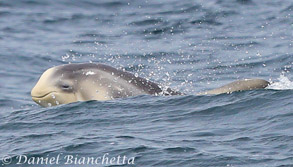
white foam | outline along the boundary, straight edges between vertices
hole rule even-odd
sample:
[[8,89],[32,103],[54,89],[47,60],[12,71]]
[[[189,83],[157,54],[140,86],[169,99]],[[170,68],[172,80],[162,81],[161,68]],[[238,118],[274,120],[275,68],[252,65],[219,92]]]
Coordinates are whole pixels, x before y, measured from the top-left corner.
[[277,82],[274,82],[269,85],[266,89],[282,90],[284,90],[293,89],[293,82],[289,80],[286,76],[282,75],[279,76],[281,77],[279,77]]

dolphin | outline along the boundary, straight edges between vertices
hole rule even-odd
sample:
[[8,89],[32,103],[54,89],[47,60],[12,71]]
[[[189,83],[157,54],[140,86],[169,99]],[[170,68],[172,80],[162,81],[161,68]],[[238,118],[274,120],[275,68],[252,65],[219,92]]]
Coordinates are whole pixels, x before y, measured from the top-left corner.
[[[165,89],[159,85],[151,81],[122,70],[119,70],[108,65],[92,63],[82,63],[80,64],[69,64],[52,67],[43,73],[34,87],[31,92],[32,100],[44,107],[52,106],[80,101],[96,100],[101,101],[110,100],[118,98],[122,98],[147,94],[152,95],[185,95],[185,94],[170,88]],[[270,83],[261,79],[246,79],[244,80],[236,81],[216,89],[198,93],[198,95],[229,93],[240,91],[257,89],[266,88]]]

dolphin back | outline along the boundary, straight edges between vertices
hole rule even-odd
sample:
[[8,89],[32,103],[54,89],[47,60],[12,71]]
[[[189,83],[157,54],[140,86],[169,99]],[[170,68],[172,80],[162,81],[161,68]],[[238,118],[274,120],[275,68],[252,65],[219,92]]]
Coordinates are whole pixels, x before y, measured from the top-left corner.
[[243,79],[245,80],[241,80],[235,81],[233,82],[223,86],[219,88],[214,89],[209,91],[203,92],[198,93],[197,95],[202,95],[217,94],[230,93],[238,91],[252,90],[257,89],[262,89],[266,87],[270,84],[268,81],[261,79]]

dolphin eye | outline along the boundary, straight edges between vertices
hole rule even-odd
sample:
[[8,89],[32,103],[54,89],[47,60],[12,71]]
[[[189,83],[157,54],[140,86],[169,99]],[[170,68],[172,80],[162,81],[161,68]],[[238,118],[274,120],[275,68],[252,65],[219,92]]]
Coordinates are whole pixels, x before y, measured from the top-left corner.
[[70,85],[64,84],[60,87],[62,87],[62,89],[66,90],[70,90],[72,87]]
[[62,88],[67,89],[71,86],[68,85],[62,85]]

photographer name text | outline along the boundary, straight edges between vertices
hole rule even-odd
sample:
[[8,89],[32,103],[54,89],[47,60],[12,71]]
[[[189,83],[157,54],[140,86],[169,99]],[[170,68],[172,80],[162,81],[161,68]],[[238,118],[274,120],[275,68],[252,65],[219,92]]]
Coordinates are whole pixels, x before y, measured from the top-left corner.
[[14,158],[16,158],[16,165],[22,165],[26,164],[31,165],[57,165],[61,164],[68,165],[95,165],[99,164],[106,165],[134,165],[135,161],[135,157],[127,157],[126,155],[120,156],[121,155],[114,156],[110,156],[109,153],[106,153],[102,156],[90,156],[70,155],[68,154],[66,155],[62,153],[57,154],[59,155],[54,156],[50,156],[48,155],[44,157],[35,156],[18,155]]

